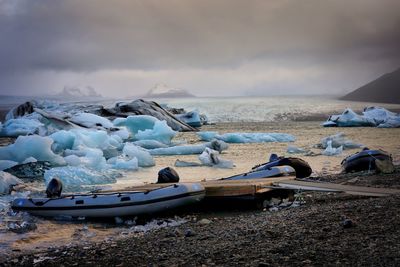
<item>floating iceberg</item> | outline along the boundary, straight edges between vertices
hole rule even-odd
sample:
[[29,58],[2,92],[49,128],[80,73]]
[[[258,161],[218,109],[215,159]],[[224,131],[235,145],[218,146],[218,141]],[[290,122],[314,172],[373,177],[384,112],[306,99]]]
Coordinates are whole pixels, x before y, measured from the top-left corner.
[[47,161],[55,165],[64,165],[65,161],[62,157],[54,153],[51,149],[53,142],[51,138],[47,137],[43,137],[36,135],[30,136],[19,136],[16,140],[14,144],[9,145],[5,147],[0,147],[0,160],[8,160],[15,161],[20,163],[24,162],[27,158],[32,157],[39,161]]
[[213,139],[221,140],[228,143],[253,143],[274,142],[291,142],[295,141],[295,137],[292,135],[284,133],[228,133],[220,135],[216,132],[200,132],[196,134],[202,139],[200,140],[209,141]]
[[341,154],[343,150],[343,146],[341,146],[337,148],[332,147],[332,140],[330,140],[327,142],[327,146],[326,149],[321,153],[324,155],[329,156],[333,156]]
[[338,126],[339,127],[358,127],[356,126],[388,127],[392,128],[396,127],[400,127],[400,123],[395,123],[400,120],[400,116],[381,107],[368,107],[364,109],[364,110],[362,115],[359,115],[349,108],[348,108],[340,115],[331,115],[325,123],[321,124],[326,127]]
[[138,165],[141,167],[147,167],[154,166],[155,162],[153,158],[149,152],[147,150],[135,145],[131,143],[126,143],[123,149],[123,154],[124,154],[130,158],[137,158]]
[[46,186],[52,178],[57,178],[61,180],[63,184],[63,188],[67,191],[81,191],[83,185],[89,185],[115,183],[117,178],[121,175],[114,171],[99,171],[84,167],[77,167],[65,166],[63,167],[56,167],[46,171],[44,175]]
[[153,155],[182,155],[201,154],[205,149],[207,147],[211,148],[215,150],[220,151],[227,150],[228,146],[225,142],[218,140],[214,140],[213,142],[209,142],[204,144],[178,146],[170,147],[153,149],[149,150],[150,154]]
[[337,133],[339,134],[332,135],[321,139],[321,143],[316,145],[316,147],[320,148],[325,149],[328,147],[328,143],[331,142],[331,146],[334,148],[338,148],[342,146],[344,150],[345,149],[350,149],[362,147],[363,145],[354,142],[346,138],[344,133]]
[[3,194],[9,194],[11,190],[12,186],[19,184],[23,184],[23,182],[19,179],[11,174],[10,174],[6,172],[0,171],[0,195]]

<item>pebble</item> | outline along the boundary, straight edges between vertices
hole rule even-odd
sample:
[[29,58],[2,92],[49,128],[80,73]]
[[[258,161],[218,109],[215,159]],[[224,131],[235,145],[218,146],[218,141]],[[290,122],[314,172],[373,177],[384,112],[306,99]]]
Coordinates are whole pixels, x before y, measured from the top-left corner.
[[344,219],[342,222],[343,229],[344,228],[350,228],[354,226],[353,222],[351,221],[353,220],[348,219]]
[[211,220],[205,219],[206,218],[202,219],[199,221],[197,222],[202,225],[207,225],[211,223]]
[[185,232],[185,237],[191,237],[196,235],[196,234],[193,230],[189,229],[188,228]]

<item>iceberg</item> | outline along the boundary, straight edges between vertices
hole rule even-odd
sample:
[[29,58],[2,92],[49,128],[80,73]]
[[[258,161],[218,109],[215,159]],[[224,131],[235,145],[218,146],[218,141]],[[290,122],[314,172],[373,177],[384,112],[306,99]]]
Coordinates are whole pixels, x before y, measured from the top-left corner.
[[53,142],[51,138],[47,137],[43,137],[36,135],[30,136],[19,136],[16,140],[14,144],[9,145],[5,147],[0,147],[0,160],[8,160],[15,161],[21,163],[28,158],[31,157],[35,158],[38,161],[47,161],[55,165],[64,165],[65,161],[62,157],[54,153],[51,149]]
[[400,126],[400,116],[396,117],[390,117],[385,121],[377,126],[379,127],[377,128],[399,128]]
[[65,157],[64,158],[64,159],[67,164],[68,165],[73,166],[77,166],[81,164],[81,161],[79,157],[75,155],[70,155]]
[[214,141],[202,144],[195,145],[173,146],[175,147],[158,148],[149,150],[150,155],[182,155],[201,154],[205,149],[207,147],[211,148],[215,150],[220,151],[227,150],[228,146],[225,142],[218,140],[214,140]]
[[155,165],[155,161],[151,155],[147,150],[135,145],[131,143],[126,143],[123,149],[123,154],[124,154],[130,158],[137,158],[138,165],[141,167],[150,167]]
[[196,134],[203,140],[208,141],[212,139],[222,140],[227,143],[253,143],[274,142],[291,142],[295,141],[295,137],[292,135],[284,133],[227,133],[220,135],[215,132],[200,132]]
[[63,188],[67,191],[82,191],[82,186],[89,185],[104,184],[115,183],[120,174],[114,171],[99,171],[84,167],[62,166],[64,167],[56,167],[46,171],[44,175],[46,186],[52,178],[57,178],[61,180],[63,184]]
[[87,147],[82,150],[85,151],[85,156],[80,158],[81,164],[85,165],[85,166],[93,169],[100,170],[108,169],[109,167],[107,164],[105,157],[103,155],[103,151],[99,149],[95,148],[87,148]]
[[12,186],[14,186],[18,184],[23,184],[22,180],[21,180],[13,175],[6,172],[0,171],[0,195],[5,194],[9,194],[11,190]]
[[307,151],[301,148],[294,146],[290,146],[290,144],[287,148],[287,153],[294,154],[302,154],[307,153]]

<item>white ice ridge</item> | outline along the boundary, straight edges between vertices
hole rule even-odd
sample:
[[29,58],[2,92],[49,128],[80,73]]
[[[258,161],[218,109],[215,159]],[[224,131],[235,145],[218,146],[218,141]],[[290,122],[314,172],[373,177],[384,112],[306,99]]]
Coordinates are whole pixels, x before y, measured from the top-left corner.
[[349,108],[345,109],[343,113],[339,115],[331,115],[325,123],[321,124],[326,127],[338,126],[339,127],[347,127],[368,126],[386,128],[393,128],[400,127],[400,115],[389,111],[384,108],[380,107],[368,107],[364,109],[362,116],[358,114]]
[[198,132],[197,134],[201,140],[207,141],[211,141],[213,139],[221,140],[227,143],[253,143],[274,142],[291,142],[295,141],[295,137],[292,135],[284,133],[228,133],[220,135],[218,132],[211,132]]
[[76,114],[71,117],[70,120],[72,122],[85,127],[90,128],[102,127],[106,129],[110,129],[114,127],[113,123],[106,118],[93,114],[89,113],[85,113],[81,112],[81,113]]

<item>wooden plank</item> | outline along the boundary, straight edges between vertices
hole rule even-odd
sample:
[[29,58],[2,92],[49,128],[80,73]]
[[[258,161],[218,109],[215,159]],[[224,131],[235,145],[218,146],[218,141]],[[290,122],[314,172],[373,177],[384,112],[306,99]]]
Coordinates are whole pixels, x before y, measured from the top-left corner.
[[371,196],[387,196],[393,194],[399,194],[400,190],[396,189],[386,188],[379,188],[359,186],[355,186],[338,184],[318,182],[313,182],[297,180],[292,180],[288,181],[277,181],[272,185],[290,189],[296,189],[316,191],[344,192],[349,194]]
[[[198,182],[205,187],[206,193],[206,197],[212,197],[239,196],[252,195],[252,196],[270,191],[271,189],[265,187],[270,186],[275,182],[282,181],[290,181],[296,178],[293,176],[288,176],[284,177],[265,178],[257,179],[235,180],[218,180],[204,181]],[[173,183],[166,183],[164,184],[149,184],[138,186],[130,187],[120,191],[146,191],[155,189],[175,184]]]

